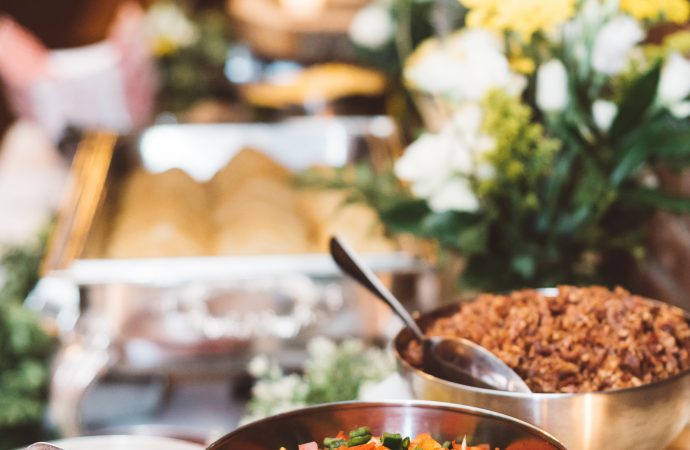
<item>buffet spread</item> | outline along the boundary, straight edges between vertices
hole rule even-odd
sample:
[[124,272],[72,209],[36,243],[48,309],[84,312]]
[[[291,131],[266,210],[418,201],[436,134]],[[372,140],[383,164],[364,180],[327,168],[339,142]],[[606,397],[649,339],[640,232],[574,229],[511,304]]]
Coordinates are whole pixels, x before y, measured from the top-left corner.
[[[48,131],[56,137],[71,120],[81,127],[74,155],[66,193],[43,257],[40,282],[26,300],[59,342],[50,377],[47,419],[67,440],[29,447],[34,450],[177,448],[178,441],[99,440],[82,435],[157,433],[196,442],[210,450],[690,450],[690,313],[678,306],[688,301],[686,286],[684,260],[649,252],[650,216],[672,215],[685,257],[690,253],[688,174],[669,173],[690,161],[690,31],[690,7],[686,0],[542,1],[233,0],[205,18],[190,19],[174,2],[156,3],[147,14],[135,8],[121,11],[109,41],[62,54],[109,56],[100,84],[122,76],[120,90],[103,88],[124,108],[115,127],[110,122],[119,108],[101,108],[104,118],[79,105],[95,92],[78,71],[62,80],[49,70],[34,85],[17,76],[15,106],[36,116],[64,90]],[[109,427],[107,415],[87,417],[89,401],[101,387],[119,382],[146,387],[137,393],[158,418],[174,402],[172,392],[184,383],[221,388],[202,400],[233,416],[219,418],[219,429],[188,437],[179,422],[160,429],[127,417],[125,428]],[[40,362],[16,363],[24,379],[18,391],[42,392]],[[161,76],[159,122],[142,128],[154,98],[153,66]],[[492,359],[514,373],[525,388],[481,382],[500,373]],[[0,27],[28,52],[21,27],[0,16]],[[355,272],[339,262],[333,242],[350,243]],[[30,335],[15,327],[8,350],[29,348]],[[659,300],[634,293],[650,287],[636,277],[655,279]],[[457,343],[441,358],[432,345],[441,339]],[[367,116],[338,115],[336,110],[363,106]],[[36,59],[60,57],[60,53],[36,47]],[[30,321],[10,310],[0,312],[20,324]],[[0,382],[13,383],[0,360]],[[144,51],[138,42],[148,39],[154,44]],[[123,416],[137,415],[128,402]]]

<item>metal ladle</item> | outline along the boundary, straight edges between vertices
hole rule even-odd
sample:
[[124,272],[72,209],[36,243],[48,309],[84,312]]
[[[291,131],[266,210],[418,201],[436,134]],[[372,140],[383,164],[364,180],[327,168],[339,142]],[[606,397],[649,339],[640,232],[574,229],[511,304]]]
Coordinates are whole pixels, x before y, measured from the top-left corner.
[[485,388],[507,391],[527,393],[531,392],[523,379],[495,355],[476,343],[462,338],[445,338],[437,336],[431,337],[425,335],[409,313],[368,267],[363,264],[355,253],[344,240],[336,236],[331,238],[329,247],[332,258],[343,271],[392,308],[423,345],[423,370],[442,379],[462,384]]

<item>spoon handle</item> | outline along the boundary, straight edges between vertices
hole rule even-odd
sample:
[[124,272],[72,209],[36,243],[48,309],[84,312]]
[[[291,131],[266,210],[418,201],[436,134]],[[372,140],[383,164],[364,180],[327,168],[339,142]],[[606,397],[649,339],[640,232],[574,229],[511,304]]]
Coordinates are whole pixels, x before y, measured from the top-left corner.
[[337,236],[332,236],[329,244],[331,256],[340,269],[351,277],[377,297],[390,306],[393,310],[413,332],[419,340],[424,340],[425,336],[415,321],[409,313],[403,306],[383,284],[380,280],[359,258],[356,254],[345,241],[345,240]]

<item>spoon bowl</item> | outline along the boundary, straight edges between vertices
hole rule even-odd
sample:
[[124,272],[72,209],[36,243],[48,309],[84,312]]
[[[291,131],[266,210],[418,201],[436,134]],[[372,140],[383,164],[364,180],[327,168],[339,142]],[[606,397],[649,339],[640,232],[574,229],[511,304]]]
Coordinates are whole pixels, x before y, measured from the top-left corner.
[[424,334],[410,314],[368,267],[364,265],[356,254],[343,239],[336,236],[331,238],[329,247],[331,256],[340,269],[381,300],[390,306],[423,345],[423,365],[425,371],[445,380],[472,386],[505,391],[527,393],[531,392],[523,379],[495,355],[479,345],[466,339],[455,338],[451,339],[439,337],[430,338]]

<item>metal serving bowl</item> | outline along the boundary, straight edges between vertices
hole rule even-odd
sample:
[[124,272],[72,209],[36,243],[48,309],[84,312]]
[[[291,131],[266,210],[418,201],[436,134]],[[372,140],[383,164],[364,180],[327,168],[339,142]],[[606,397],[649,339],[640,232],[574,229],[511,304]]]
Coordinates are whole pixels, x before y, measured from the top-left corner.
[[[537,426],[554,435],[571,449],[580,450],[602,449],[613,450],[659,450],[665,448],[687,424],[690,416],[690,371],[686,371],[668,379],[634,388],[591,393],[566,394],[558,393],[550,394],[540,393],[524,394],[484,389],[453,383],[433,376],[413,366],[402,356],[414,334],[404,328],[394,339],[394,349],[400,374],[409,381],[415,397],[421,399],[458,403],[495,411],[515,417]],[[439,318],[457,313],[461,305],[455,304],[442,307],[417,318],[422,330]]]
[[282,414],[252,423],[233,431],[211,445],[207,450],[277,450],[282,447],[293,450],[300,444],[312,441],[321,442],[324,437],[335,435],[340,430],[348,430],[365,425],[370,427],[373,433],[396,432],[411,436],[428,431],[432,436],[450,440],[463,435],[472,436],[475,442],[490,443],[491,447],[506,450],[565,450],[566,448],[555,439],[536,427],[504,415],[476,408],[432,402],[406,401],[402,402],[351,402],[327,404]]

